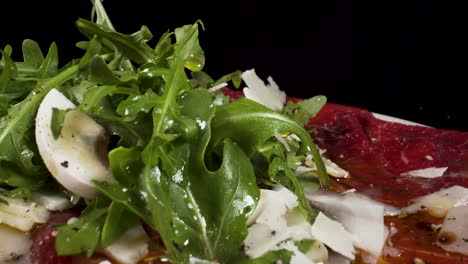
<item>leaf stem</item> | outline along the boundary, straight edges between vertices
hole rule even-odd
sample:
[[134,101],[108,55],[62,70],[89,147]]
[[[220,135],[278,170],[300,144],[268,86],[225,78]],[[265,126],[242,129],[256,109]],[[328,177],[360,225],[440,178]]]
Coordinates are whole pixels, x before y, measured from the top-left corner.
[[38,106],[42,100],[51,89],[62,84],[74,76],[80,70],[77,64],[66,69],[54,77],[49,79],[43,83],[36,86],[26,98],[22,103],[26,104],[17,112],[16,112],[14,116],[10,117],[9,123],[4,127],[0,133],[0,144],[7,138],[10,133],[19,123],[24,121],[33,119],[37,110]]

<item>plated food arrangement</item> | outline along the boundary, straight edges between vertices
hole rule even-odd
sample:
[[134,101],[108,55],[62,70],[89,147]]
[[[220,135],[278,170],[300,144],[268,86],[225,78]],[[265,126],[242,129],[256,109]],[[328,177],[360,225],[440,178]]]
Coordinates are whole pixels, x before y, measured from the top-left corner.
[[25,40],[22,47],[23,61],[13,61],[11,46],[2,47],[0,65],[0,263],[316,263],[465,263],[468,256],[468,227],[465,220],[468,215],[468,133],[389,121],[364,109],[328,103],[325,96],[301,99],[287,97],[270,77],[266,84],[252,69],[230,73],[215,79],[203,71],[205,56],[198,39],[201,22],[183,26],[162,35],[154,46],[147,44],[154,37],[145,25],[133,35],[116,32],[100,0],[94,1],[93,20],[77,19],[76,26],[87,40],[77,43],[84,55],[59,67],[57,46],[53,43],[45,55],[34,40]]

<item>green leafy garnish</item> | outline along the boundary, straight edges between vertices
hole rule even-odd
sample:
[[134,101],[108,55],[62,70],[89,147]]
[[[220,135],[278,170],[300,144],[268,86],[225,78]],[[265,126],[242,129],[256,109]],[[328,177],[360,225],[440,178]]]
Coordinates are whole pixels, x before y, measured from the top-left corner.
[[107,201],[100,199],[90,200],[86,209],[82,213],[79,219],[75,222],[65,225],[57,226],[57,236],[55,246],[56,250],[59,255],[72,255],[84,253],[88,256],[92,255],[100,239],[101,231],[109,203]]
[[[100,0],[93,0],[95,21],[79,18],[75,24],[86,39],[76,45],[84,51],[82,57],[59,67],[57,45],[52,43],[45,57],[36,41],[25,40],[22,47],[23,62],[16,62],[11,58],[12,48],[8,46],[1,50],[0,74],[0,186],[12,197],[29,198],[34,191],[58,184],[41,161],[35,141],[34,126],[36,112],[43,99],[51,89],[56,88],[77,105],[77,109],[87,114],[106,129],[111,138],[107,154],[114,182],[92,182],[105,196],[86,200],[86,208],[75,222],[57,226],[56,252],[60,255],[93,254],[97,247],[107,247],[120,238],[131,227],[143,223],[158,233],[166,250],[167,258],[174,263],[188,263],[191,257],[224,263],[270,263],[279,259],[288,262],[292,255],[288,250],[273,251],[260,258],[252,260],[245,257],[242,247],[248,233],[247,220],[255,209],[260,198],[260,186],[270,188],[281,185],[295,193],[299,202],[299,209],[312,222],[317,212],[311,208],[304,195],[302,182],[328,187],[329,179],[319,153],[304,126],[325,104],[327,98],[320,96],[296,103],[289,103],[283,112],[276,112],[258,103],[244,98],[232,102],[217,89],[229,82],[238,89],[241,83],[241,71],[234,71],[216,80],[203,71],[206,58],[199,40],[200,29],[204,27],[200,20],[164,33],[153,48],[148,42],[154,37],[148,27],[143,26],[133,34],[121,34],[113,26]],[[307,154],[313,155],[317,170],[298,178],[294,170]],[[53,108],[51,131],[55,139],[59,138],[67,111]],[[297,139],[290,139],[287,147],[277,140],[292,134]],[[75,204],[84,205],[82,198],[66,192]],[[301,243],[304,249],[313,242]]]
[[326,96],[316,96],[309,99],[301,101],[294,103],[291,101],[288,102],[283,112],[288,116],[299,124],[303,126],[312,118],[316,116],[316,115],[326,103]]

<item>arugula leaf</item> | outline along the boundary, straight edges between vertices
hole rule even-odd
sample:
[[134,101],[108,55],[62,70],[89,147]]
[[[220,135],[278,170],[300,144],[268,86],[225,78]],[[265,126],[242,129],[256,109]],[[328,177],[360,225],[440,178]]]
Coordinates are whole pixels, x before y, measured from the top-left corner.
[[293,253],[285,249],[281,249],[283,250],[277,250],[268,252],[262,256],[254,259],[251,259],[245,256],[240,259],[235,263],[239,264],[271,264],[280,262],[281,263],[290,263],[291,258],[293,255]]
[[186,25],[175,30],[175,34],[177,42],[180,46],[176,48],[175,52],[180,59],[183,60],[184,66],[188,69],[194,72],[200,71],[204,66],[205,62],[205,58],[204,53],[200,46],[198,37],[199,33],[198,28],[198,23],[203,27],[202,21],[198,21],[198,22],[192,25]]
[[58,139],[61,133],[63,125],[63,122],[68,111],[69,110],[63,110],[55,108],[52,109],[52,113],[51,128],[54,139]]
[[[218,169],[212,172],[205,167],[204,158],[210,138],[210,121],[214,114],[214,109],[211,105],[211,94],[204,90],[193,90],[185,95],[179,102],[181,106],[181,115],[190,118],[196,129],[196,133],[188,133],[186,139],[180,138],[167,145],[155,144],[151,150],[145,149],[143,156],[152,155],[160,165],[148,165],[147,161],[141,162],[136,155],[138,149],[122,149],[111,152],[110,159],[112,171],[120,183],[105,185],[97,183],[98,188],[113,200],[126,205],[128,209],[140,216],[151,226],[159,232],[170,254],[174,261],[186,262],[190,255],[212,260],[217,258],[227,262],[240,254],[240,247],[247,233],[246,218],[253,210],[258,199],[259,193],[251,163],[243,151],[229,140],[224,141],[223,160]],[[214,186],[211,193],[206,192],[206,185]],[[139,167],[140,172],[137,180],[131,176],[135,174]],[[185,251],[179,252],[178,247],[183,247]],[[126,168],[132,171],[131,175]],[[121,190],[128,188],[125,192]]]
[[86,253],[88,257],[92,255],[100,240],[101,231],[104,224],[104,217],[107,212],[110,203],[106,200],[100,199],[89,200],[86,209],[82,211],[80,218],[77,221],[70,224],[65,224],[56,226],[57,230],[58,230],[56,239],[55,248],[59,256],[68,255],[74,255],[82,253]]
[[110,245],[117,240],[130,228],[134,226],[138,223],[138,217],[129,211],[122,205],[116,202],[112,202],[108,210],[105,222],[102,229],[102,236],[101,241],[103,246],[106,247]]
[[7,52],[0,50],[1,54],[2,54],[2,58],[0,61],[3,67],[1,68],[0,81],[0,108],[4,109],[8,108],[10,102],[18,96],[18,94],[12,93],[14,94],[8,93],[7,93],[10,82],[11,77],[12,78],[16,71],[16,67],[10,56]]
[[110,42],[107,48],[113,49],[117,48],[122,51],[125,56],[126,57],[140,64],[152,62],[156,59],[156,55],[153,49],[145,43],[152,38],[151,32],[146,27],[142,27],[140,31],[131,35],[127,35],[116,32],[108,27],[99,25],[84,19],[78,19],[76,23],[79,31],[90,38],[92,38],[96,35],[102,37]]
[[37,42],[34,41],[29,39],[25,39],[22,44],[23,59],[25,64],[28,64],[37,69],[41,66],[44,60],[44,57],[42,52]]
[[1,195],[13,198],[25,199],[29,199],[31,196],[31,190],[28,188],[16,188],[8,191],[0,188],[0,195]]
[[286,187],[294,192],[298,198],[298,200],[303,210],[305,209],[304,213],[308,216],[310,221],[314,219],[318,214],[318,210],[312,209],[309,202],[304,194],[303,188],[296,177],[293,171],[291,171],[285,161],[277,157],[275,157],[270,163],[268,167],[268,174],[270,178],[274,183],[278,183]]
[[86,68],[91,62],[95,56],[100,54],[102,50],[102,46],[100,38],[98,36],[94,36],[90,41],[86,42],[86,46],[81,48],[86,49],[86,52],[80,60],[79,64],[82,69]]
[[136,115],[138,114],[133,112],[123,113],[125,117],[121,117],[116,111],[117,105],[122,103],[119,99],[114,104],[112,97],[123,96],[118,99],[124,98],[129,95],[133,96],[138,94],[138,92],[131,88],[112,85],[94,85],[86,88],[79,109],[91,115],[99,123],[103,126],[110,135],[115,135],[120,137],[119,146],[125,146],[129,147],[137,145],[141,146],[146,144],[148,142],[151,135],[151,130],[147,128],[151,126],[151,120],[146,119],[138,119],[126,121],[127,115]]
[[174,48],[172,43],[171,36],[175,33],[171,32],[166,32],[164,33],[163,33],[154,49],[158,57],[157,58],[156,64],[161,67],[164,67],[169,68],[168,59],[173,53],[174,51]]
[[49,51],[46,57],[43,61],[38,70],[38,78],[43,79],[55,76],[58,72],[58,63],[59,65],[58,52],[57,47],[55,43],[52,43],[49,49]]
[[312,118],[316,116],[316,115],[322,108],[326,103],[327,100],[325,96],[315,96],[315,97],[295,103],[291,101],[288,101],[287,106],[283,109],[283,113],[288,116],[302,126],[306,125],[308,121]]
[[125,100],[121,102],[117,108],[117,113],[124,117],[123,120],[127,122],[135,120],[141,112],[144,113],[149,113],[156,105],[160,105],[162,103],[161,97],[157,95],[153,90],[147,90],[145,94],[141,95],[130,96]]
[[[160,234],[173,259],[183,262],[191,255],[212,260],[216,258],[228,261],[241,253],[239,249],[247,234],[246,217],[252,211],[258,198],[259,192],[256,186],[252,166],[243,152],[235,145],[227,141],[225,144],[224,161],[219,170],[212,172],[205,170],[194,174],[204,164],[186,164],[187,168],[181,172],[182,179],[178,179],[176,175],[164,175],[157,167],[141,176],[139,186],[125,192],[125,187],[119,184],[114,184],[107,186],[98,183],[97,187],[113,200],[124,204],[132,211],[136,211],[148,224],[156,229]],[[174,247],[174,243],[183,248],[185,252],[180,252]],[[213,192],[206,192],[207,183],[213,187]],[[197,157],[198,162],[203,157]]]
[[217,112],[212,124],[213,132],[213,139],[212,144],[216,145],[220,141],[225,138],[233,138],[244,150],[249,156],[253,155],[257,149],[276,134],[289,133],[295,133],[301,140],[301,144],[300,153],[305,153],[313,144],[307,132],[295,122],[281,114],[274,111],[254,101],[243,98],[229,104],[223,105],[217,107]]
[[231,81],[233,84],[235,88],[239,88],[240,85],[242,80],[241,77],[241,71],[238,70],[231,73],[227,74],[223,76],[219,79],[215,81],[214,82],[213,78],[206,73],[202,71],[194,72],[191,73],[192,78],[190,80],[191,86],[194,88],[210,88],[217,85]]
[[112,30],[114,30],[114,26],[113,26],[111,21],[107,14],[107,13],[102,4],[102,0],[92,0],[93,4],[92,12],[92,16],[93,18],[95,14],[96,16],[96,23],[100,25],[104,26]]
[[115,76],[107,65],[102,57],[98,55],[95,55],[91,61],[90,66],[90,81],[91,81],[97,84],[108,84],[106,85],[112,84],[117,85],[122,83],[120,79]]
[[219,85],[219,84],[231,81],[233,84],[235,88],[239,88],[242,80],[241,76],[242,72],[239,70],[237,70],[233,72],[225,75],[223,76],[215,82],[214,82],[213,86]]
[[207,88],[212,86],[214,82],[213,78],[203,71],[200,71],[196,72],[192,72],[191,75],[192,78],[190,80],[191,86],[194,88]]

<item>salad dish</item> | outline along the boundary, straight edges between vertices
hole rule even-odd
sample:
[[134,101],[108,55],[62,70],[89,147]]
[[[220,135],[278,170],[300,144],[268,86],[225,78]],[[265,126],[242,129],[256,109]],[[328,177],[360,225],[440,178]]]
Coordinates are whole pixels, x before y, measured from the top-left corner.
[[13,60],[15,51],[12,46],[1,47],[0,74],[0,263],[119,263],[123,264],[144,263],[289,263],[293,264],[336,263],[465,263],[468,257],[468,228],[465,220],[468,215],[468,133],[433,128],[393,119],[358,108],[329,103],[323,94],[307,99],[289,98],[269,76],[266,83],[257,76],[254,69],[244,69],[221,76],[211,76],[203,71],[205,56],[198,37],[204,26],[200,21],[168,31],[155,42],[149,28],[143,26],[134,34],[124,34],[115,29],[100,0],[93,0],[92,20],[79,18],[75,24],[84,37],[77,45],[83,51],[82,56],[60,66],[57,46],[54,42],[44,54],[37,42],[26,38],[22,45],[22,61]]

